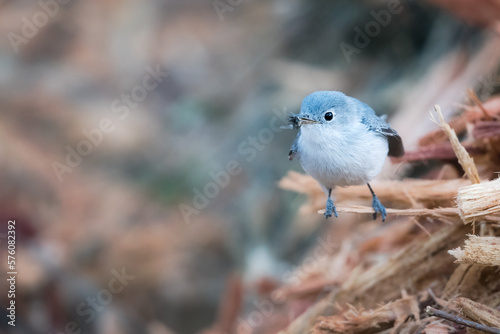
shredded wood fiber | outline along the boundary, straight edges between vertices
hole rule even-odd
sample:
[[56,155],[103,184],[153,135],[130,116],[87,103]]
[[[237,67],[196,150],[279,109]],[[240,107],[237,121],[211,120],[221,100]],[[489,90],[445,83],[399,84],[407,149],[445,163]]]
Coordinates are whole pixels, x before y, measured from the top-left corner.
[[495,180],[463,187],[458,190],[457,201],[460,216],[465,223],[471,223],[479,220],[488,215],[495,214],[500,212],[500,178],[495,179]]
[[340,315],[330,317],[326,317],[316,325],[312,331],[313,334],[356,333],[363,333],[370,329],[376,330],[392,322],[391,326],[396,327],[404,322],[410,316],[414,316],[418,322],[420,313],[418,302],[416,296],[405,296],[402,298],[389,303],[372,310],[358,310],[351,305],[347,305],[347,309],[340,313]]
[[459,247],[448,252],[455,257],[457,263],[466,263],[493,266],[500,266],[500,237],[481,237],[474,235],[468,235],[469,239],[465,240],[464,250]]

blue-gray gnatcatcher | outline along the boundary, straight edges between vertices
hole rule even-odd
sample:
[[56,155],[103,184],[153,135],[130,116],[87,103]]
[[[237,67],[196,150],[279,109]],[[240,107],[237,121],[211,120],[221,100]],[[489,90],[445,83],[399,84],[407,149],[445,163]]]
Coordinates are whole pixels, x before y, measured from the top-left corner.
[[326,205],[325,218],[329,218],[333,214],[338,217],[331,195],[332,190],[337,186],[346,186],[367,184],[373,197],[372,206],[374,210],[373,219],[380,213],[384,222],[387,212],[368,182],[378,175],[381,170],[387,156],[399,157],[404,155],[404,148],[400,136],[384,119],[376,115],[372,108],[358,100],[336,91],[320,91],[308,95],[303,101],[300,113],[289,117],[290,128],[300,129],[289,153],[289,160],[298,157],[304,170],[319,182],[328,197]]

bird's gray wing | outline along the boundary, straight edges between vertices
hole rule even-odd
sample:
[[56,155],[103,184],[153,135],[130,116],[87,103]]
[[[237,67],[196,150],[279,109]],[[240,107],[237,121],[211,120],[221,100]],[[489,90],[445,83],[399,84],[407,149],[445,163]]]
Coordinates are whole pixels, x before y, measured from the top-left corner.
[[373,131],[380,135],[385,137],[388,141],[389,149],[388,155],[392,157],[400,157],[404,155],[404,148],[401,137],[399,135],[385,120],[378,116],[373,112],[362,117],[362,123],[367,126],[368,130]]

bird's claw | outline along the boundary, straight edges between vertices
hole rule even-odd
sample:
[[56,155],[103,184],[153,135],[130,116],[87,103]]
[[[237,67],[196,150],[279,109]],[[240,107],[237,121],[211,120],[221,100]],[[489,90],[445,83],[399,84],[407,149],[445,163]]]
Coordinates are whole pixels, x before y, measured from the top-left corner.
[[385,207],[382,204],[376,195],[373,195],[373,197],[372,206],[375,212],[373,214],[373,220],[376,220],[377,216],[377,213],[380,213],[382,216],[382,221],[385,222],[386,215],[387,215]]
[[325,213],[325,219],[332,217],[332,213],[337,219],[338,217],[338,215],[332,199],[330,198],[328,198]]

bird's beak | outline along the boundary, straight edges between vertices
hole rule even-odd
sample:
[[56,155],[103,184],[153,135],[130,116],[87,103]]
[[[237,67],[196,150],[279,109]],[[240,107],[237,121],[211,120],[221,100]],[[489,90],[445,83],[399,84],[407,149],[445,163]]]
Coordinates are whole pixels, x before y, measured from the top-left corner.
[[319,122],[308,117],[301,117],[303,116],[299,117],[298,118],[300,122],[300,125],[305,124],[315,124]]

